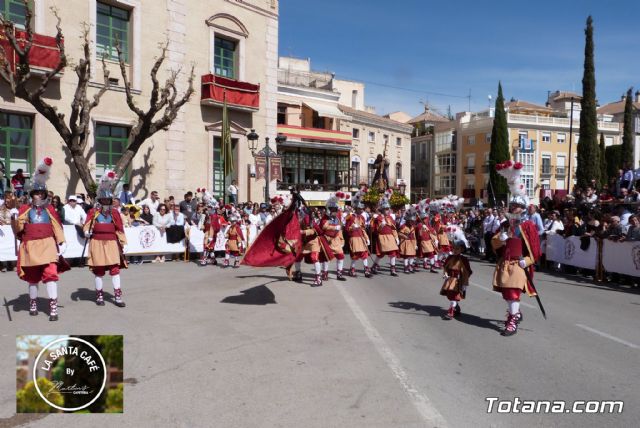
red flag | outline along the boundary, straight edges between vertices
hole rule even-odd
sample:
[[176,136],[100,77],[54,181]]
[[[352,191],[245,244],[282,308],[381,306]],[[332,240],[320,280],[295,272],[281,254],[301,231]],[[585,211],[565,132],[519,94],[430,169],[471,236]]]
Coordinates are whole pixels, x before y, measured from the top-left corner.
[[288,209],[278,216],[270,223],[263,230],[258,236],[245,255],[241,264],[256,267],[265,267],[288,266],[294,263],[297,255],[301,252],[301,231],[297,212],[295,208],[296,204],[292,204]]

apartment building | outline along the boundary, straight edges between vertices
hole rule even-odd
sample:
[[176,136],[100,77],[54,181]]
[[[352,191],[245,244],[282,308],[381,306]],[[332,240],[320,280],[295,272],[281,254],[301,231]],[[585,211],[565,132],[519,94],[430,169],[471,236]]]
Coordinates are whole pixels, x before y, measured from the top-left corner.
[[[31,26],[42,44],[53,50],[56,20],[49,10],[50,5],[56,8],[62,20],[66,53],[75,64],[82,56],[82,23],[90,24],[91,63],[94,74],[89,84],[91,91],[97,91],[103,84],[100,60],[104,54],[111,76],[111,86],[92,115],[91,140],[85,153],[93,172],[98,178],[106,168],[111,168],[125,147],[135,116],[127,107],[115,49],[116,39],[121,42],[135,103],[143,108],[148,105],[152,88],[149,73],[159,53],[158,44],[168,40],[169,44],[166,61],[158,76],[162,84],[171,70],[182,70],[177,86],[180,93],[185,90],[189,65],[194,62],[196,92],[182,110],[169,130],[155,134],[141,149],[122,181],[131,182],[135,197],[145,197],[151,189],[180,198],[184,190],[207,187],[220,196],[231,179],[238,179],[240,200],[260,200],[265,181],[257,182],[246,173],[253,161],[246,135],[252,128],[263,138],[276,136],[278,32],[278,0],[210,0],[203,3],[180,0],[34,0],[34,19]],[[30,104],[11,96],[7,86],[0,83],[0,158],[11,175],[20,167],[29,175],[37,161],[45,155],[53,158],[54,166],[49,188],[63,196],[84,190],[56,131]],[[49,87],[46,97],[59,111],[69,117],[78,76],[68,66]],[[234,172],[226,178],[220,153],[222,105],[224,96],[228,102],[234,150]],[[24,11],[19,0],[5,0],[4,4],[15,23],[24,26]],[[41,60],[34,63],[35,68],[51,69],[56,64]],[[45,57],[50,59],[57,53],[49,52]]]

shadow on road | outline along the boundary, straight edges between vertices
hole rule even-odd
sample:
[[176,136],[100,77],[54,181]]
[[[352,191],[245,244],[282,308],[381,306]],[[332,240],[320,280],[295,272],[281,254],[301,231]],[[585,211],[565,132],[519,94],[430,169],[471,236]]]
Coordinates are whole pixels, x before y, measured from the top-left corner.
[[276,304],[275,296],[266,285],[261,285],[241,291],[242,295],[229,296],[220,301],[222,303],[226,303],[246,305],[259,305]]
[[[96,299],[96,294],[95,290],[91,290],[86,288],[79,288],[70,295],[71,300],[76,301],[87,301],[95,303]],[[115,303],[115,297],[103,289],[103,297],[105,302]]]
[[[11,305],[13,312],[20,312],[24,311],[29,312],[30,306],[29,295],[25,293],[19,296],[14,299],[9,301],[5,301],[4,305],[8,312]],[[49,299],[44,297],[37,297],[37,308],[39,312],[49,312]],[[64,306],[58,304],[58,308],[64,308]],[[43,289],[40,286],[39,289]]]
[[[505,323],[500,320],[495,320],[485,319],[469,313],[462,312],[460,316],[455,319],[465,324],[466,324],[501,332],[502,330],[500,325]],[[431,317],[437,317],[441,318],[447,312],[445,308],[437,306],[425,305],[421,305],[410,302],[390,302],[389,306],[400,309],[407,310],[412,310],[426,312]]]

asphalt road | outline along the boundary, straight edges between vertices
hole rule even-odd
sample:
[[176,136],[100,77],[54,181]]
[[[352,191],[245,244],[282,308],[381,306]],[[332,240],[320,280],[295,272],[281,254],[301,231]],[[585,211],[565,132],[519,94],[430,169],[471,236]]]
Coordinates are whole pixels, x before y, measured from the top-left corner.
[[[524,298],[522,308],[525,318],[517,335],[507,338],[500,335],[506,307],[499,294],[490,291],[491,266],[482,262],[472,262],[473,274],[461,318],[450,321],[441,320],[447,303],[439,294],[441,275],[423,272],[391,278],[386,271],[370,280],[361,276],[342,283],[332,279],[319,289],[310,287],[310,269],[303,285],[285,281],[282,269],[220,269],[176,262],[133,267],[123,274],[125,310],[110,304],[99,308],[93,303],[92,278],[87,270],[75,269],[62,276],[60,291],[60,322],[50,323],[44,313],[35,318],[28,315],[26,287],[13,273],[0,274],[0,293],[8,303],[0,311],[0,427],[102,426],[267,427],[479,427],[544,426],[565,427],[638,426],[640,387],[640,293],[635,289],[597,285],[577,277],[537,274],[536,279],[549,319],[543,320],[534,299]],[[19,334],[123,334],[125,338],[125,409],[122,415],[15,415],[15,336]],[[531,400],[565,400],[570,407],[575,400],[624,400],[623,414],[519,414],[487,413],[489,398]],[[112,293],[110,282],[105,279],[105,291]]]

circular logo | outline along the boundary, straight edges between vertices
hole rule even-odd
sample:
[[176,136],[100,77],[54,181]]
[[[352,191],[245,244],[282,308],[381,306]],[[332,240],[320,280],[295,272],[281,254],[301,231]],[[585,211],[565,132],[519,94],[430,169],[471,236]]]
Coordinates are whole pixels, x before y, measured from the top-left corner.
[[143,228],[143,229],[140,233],[139,237],[139,241],[142,248],[148,248],[152,247],[156,239],[156,233],[154,228]]
[[571,260],[573,257],[575,253],[575,244],[571,241],[567,239],[565,243],[564,255],[566,260]]
[[[49,405],[59,410],[66,411],[75,411],[84,409],[94,403],[102,393],[106,385],[107,377],[105,359],[94,345],[83,339],[71,337],[64,337],[55,340],[47,344],[39,353],[34,363],[33,372],[34,385],[39,396]],[[37,381],[37,371],[40,366],[40,361],[44,353],[51,348],[51,352],[46,355],[42,362],[48,371],[53,365],[52,361],[54,361],[62,356],[78,357],[82,360],[81,364],[86,364],[89,368],[89,373],[95,372],[96,377],[102,371],[102,381],[99,391],[89,390],[87,386],[81,384],[81,381],[74,382],[73,385],[66,386],[62,382],[54,383],[54,387],[48,391],[41,391]],[[77,407],[65,407],[59,406],[51,402],[47,397],[52,392],[63,394],[86,395],[87,402]],[[71,377],[75,374],[73,369],[66,368],[66,375]],[[61,342],[67,342],[66,346],[60,346],[54,350],[54,345]],[[96,355],[103,366],[98,366],[98,362],[95,359]],[[71,342],[77,342],[76,346],[72,345]]]

